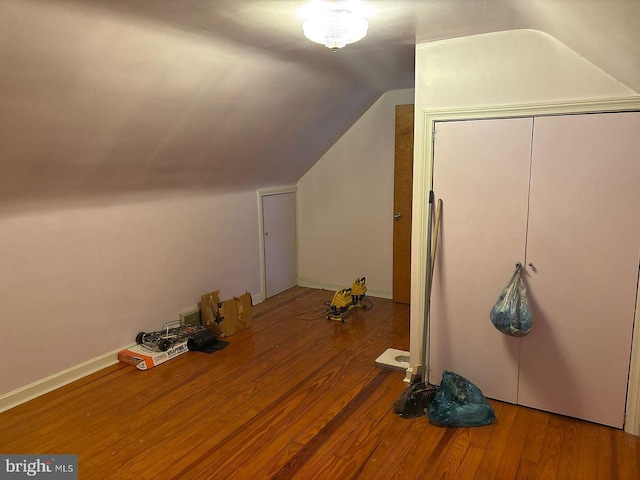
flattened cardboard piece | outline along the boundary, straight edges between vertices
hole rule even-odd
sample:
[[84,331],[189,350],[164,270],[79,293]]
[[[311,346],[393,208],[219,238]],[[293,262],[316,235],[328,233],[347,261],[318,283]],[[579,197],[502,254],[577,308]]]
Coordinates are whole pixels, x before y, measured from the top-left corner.
[[236,299],[238,303],[238,315],[237,326],[236,330],[239,331],[252,327],[252,304],[251,295],[247,292]]
[[188,351],[187,339],[186,339],[175,344],[166,351],[154,351],[142,345],[137,345],[119,352],[118,357],[120,362],[136,366],[140,370],[147,370],[165,362]]
[[201,296],[201,311],[202,325],[206,326],[212,330],[220,337],[225,337],[252,327],[252,301],[250,293],[247,292],[239,297],[235,297],[228,300],[220,301],[219,289]]
[[235,298],[223,301],[222,303],[221,312],[223,319],[220,326],[225,335],[228,336],[236,333],[237,329],[238,310],[238,306]]
[[222,319],[221,313],[219,307],[220,302],[219,293],[219,289],[201,296],[201,309],[202,325],[206,326],[220,336],[224,336],[224,333],[220,326]]

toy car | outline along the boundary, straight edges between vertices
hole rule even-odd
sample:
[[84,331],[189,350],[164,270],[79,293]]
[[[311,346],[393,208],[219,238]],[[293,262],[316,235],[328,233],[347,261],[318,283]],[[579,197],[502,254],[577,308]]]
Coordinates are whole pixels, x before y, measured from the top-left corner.
[[180,322],[176,320],[164,324],[162,330],[148,333],[144,332],[138,333],[135,340],[137,344],[142,345],[154,351],[166,351],[179,342],[187,340],[192,337],[197,333],[207,328],[199,325],[195,326],[188,326],[184,327],[180,326]]

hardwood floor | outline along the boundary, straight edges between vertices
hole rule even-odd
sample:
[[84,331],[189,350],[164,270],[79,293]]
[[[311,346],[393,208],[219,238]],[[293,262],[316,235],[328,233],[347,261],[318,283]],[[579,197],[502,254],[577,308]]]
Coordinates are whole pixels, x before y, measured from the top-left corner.
[[387,348],[408,349],[408,306],[372,297],[374,309],[354,312],[345,323],[326,321],[319,310],[334,292],[297,287],[254,307],[253,327],[228,338],[229,347],[215,353],[190,352],[145,372],[120,363],[6,412],[0,414],[0,452],[25,454],[78,453],[80,479],[269,479],[394,479],[629,479],[640,479],[640,439],[610,428],[491,400],[498,422],[481,428],[444,428],[431,425],[426,417],[404,420],[392,413],[391,404],[404,391],[403,374],[376,369],[373,360]]

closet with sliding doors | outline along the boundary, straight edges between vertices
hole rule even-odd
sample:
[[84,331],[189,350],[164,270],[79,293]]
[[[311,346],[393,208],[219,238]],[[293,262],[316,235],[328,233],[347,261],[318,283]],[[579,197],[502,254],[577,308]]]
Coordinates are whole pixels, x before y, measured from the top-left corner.
[[[638,284],[640,245],[640,111],[535,116],[434,122],[432,181],[435,196],[444,202],[430,311],[430,379],[438,384],[443,370],[455,371],[476,383],[487,397],[616,427],[623,428]],[[525,338],[505,336],[493,327],[488,314],[514,271],[516,262],[524,264],[524,278],[533,315],[533,328]]]

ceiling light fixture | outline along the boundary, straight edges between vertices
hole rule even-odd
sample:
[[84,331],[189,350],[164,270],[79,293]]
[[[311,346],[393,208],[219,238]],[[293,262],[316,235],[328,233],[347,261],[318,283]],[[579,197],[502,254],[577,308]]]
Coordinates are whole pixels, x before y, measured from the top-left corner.
[[367,7],[359,1],[353,0],[335,1],[328,1],[312,0],[298,11],[298,16],[304,20],[302,26],[305,37],[316,43],[322,44],[335,51],[351,43],[359,41],[368,33],[368,18],[372,13],[371,9]]

